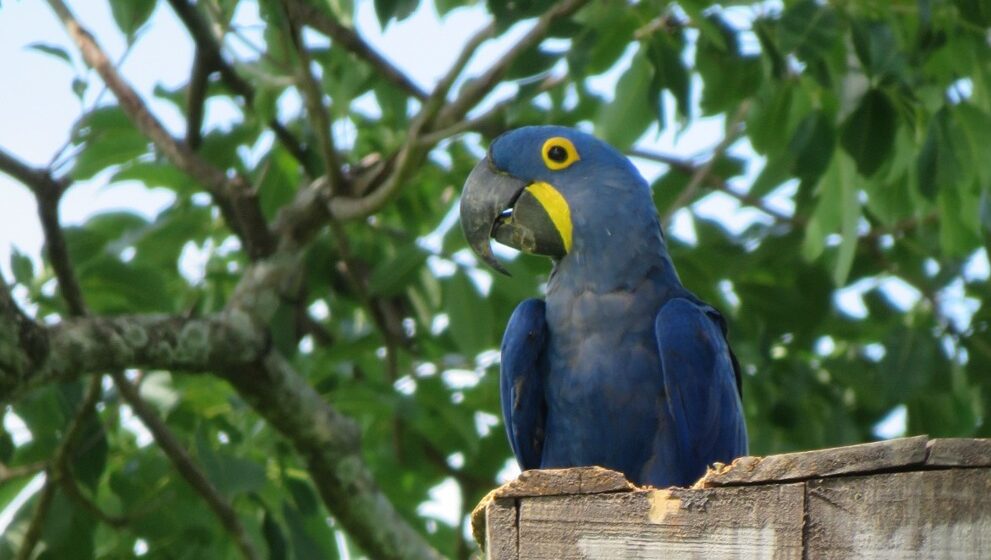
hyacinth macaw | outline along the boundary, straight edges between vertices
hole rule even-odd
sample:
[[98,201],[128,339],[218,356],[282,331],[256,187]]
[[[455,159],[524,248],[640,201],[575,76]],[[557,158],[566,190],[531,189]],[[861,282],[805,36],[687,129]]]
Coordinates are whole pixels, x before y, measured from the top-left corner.
[[510,317],[501,348],[501,394],[503,415],[511,447],[522,469],[599,465],[622,472],[635,484],[690,486],[712,462],[727,462],[747,453],[747,435],[742,411],[739,367],[726,339],[726,324],[722,316],[683,287],[673,265],[647,183],[626,156],[591,135],[563,127],[539,126],[516,129],[498,137],[467,179],[460,206],[463,230],[473,251],[496,270],[506,272],[491,252],[491,238],[526,252],[552,257],[554,263],[544,300],[530,299],[521,303]]

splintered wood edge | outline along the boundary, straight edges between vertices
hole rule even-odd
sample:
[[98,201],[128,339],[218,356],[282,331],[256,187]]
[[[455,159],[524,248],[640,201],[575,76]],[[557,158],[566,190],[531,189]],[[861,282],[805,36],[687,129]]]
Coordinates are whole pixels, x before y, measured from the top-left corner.
[[625,492],[635,490],[636,486],[626,480],[623,474],[609,469],[594,466],[559,469],[540,469],[524,471],[515,479],[489,492],[474,508],[471,515],[472,533],[478,543],[484,548],[487,505],[497,500],[514,500],[520,498],[546,496],[592,494],[612,492]]
[[812,478],[872,472],[915,465],[925,465],[929,452],[927,435],[833,448],[760,457],[752,456],[738,458],[729,465],[716,464],[692,487],[697,488],[781,482],[788,482]]

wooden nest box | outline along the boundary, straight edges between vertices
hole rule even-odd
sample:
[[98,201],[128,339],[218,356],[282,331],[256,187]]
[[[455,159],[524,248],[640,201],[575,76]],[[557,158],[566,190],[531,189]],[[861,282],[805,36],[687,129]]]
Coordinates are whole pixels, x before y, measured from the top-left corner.
[[991,439],[932,439],[920,436],[852,446],[762,457],[743,457],[728,465],[717,465],[691,488],[652,489],[632,486],[618,473],[597,467],[528,471],[488,495],[472,513],[473,532],[489,560],[654,559],[865,559],[991,559]]

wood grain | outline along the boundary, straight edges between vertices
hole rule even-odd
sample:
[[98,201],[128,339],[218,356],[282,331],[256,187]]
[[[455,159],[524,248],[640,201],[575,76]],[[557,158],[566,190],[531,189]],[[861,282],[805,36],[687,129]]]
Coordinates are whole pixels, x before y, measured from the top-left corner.
[[926,460],[926,465],[937,466],[991,466],[991,439],[955,438],[941,438],[928,441],[928,456]]
[[948,469],[837,478],[809,481],[806,500],[808,518],[807,559],[839,560],[872,558],[908,560],[936,558],[975,560],[991,558],[991,469]]
[[588,496],[560,496],[529,498],[520,501],[519,530],[519,559],[538,560],[602,559],[633,558],[639,559],[702,558],[713,560],[752,558],[785,559],[801,559],[804,488],[802,483],[744,488],[646,490]]

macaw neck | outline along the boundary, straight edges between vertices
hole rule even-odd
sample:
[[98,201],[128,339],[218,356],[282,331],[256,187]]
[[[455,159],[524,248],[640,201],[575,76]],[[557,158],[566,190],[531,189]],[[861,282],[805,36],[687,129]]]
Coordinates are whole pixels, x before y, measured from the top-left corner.
[[658,283],[670,288],[681,288],[681,283],[668,253],[666,245],[652,201],[648,200],[648,207],[626,208],[625,216],[602,220],[575,220],[573,246],[571,252],[556,263],[548,288],[553,289],[557,283],[579,292],[597,292],[601,293],[632,289],[648,277],[654,278]]

